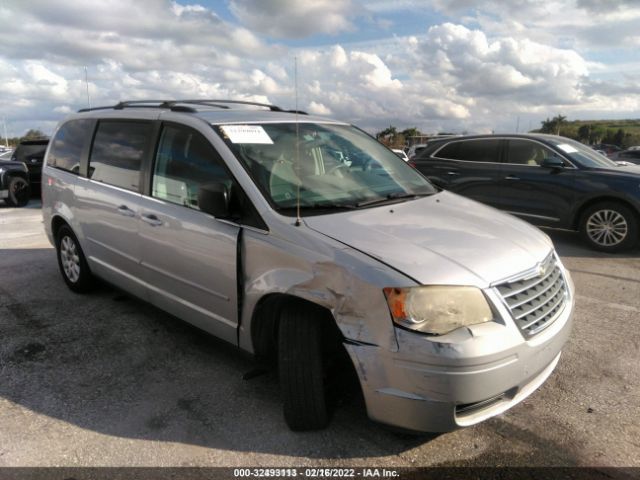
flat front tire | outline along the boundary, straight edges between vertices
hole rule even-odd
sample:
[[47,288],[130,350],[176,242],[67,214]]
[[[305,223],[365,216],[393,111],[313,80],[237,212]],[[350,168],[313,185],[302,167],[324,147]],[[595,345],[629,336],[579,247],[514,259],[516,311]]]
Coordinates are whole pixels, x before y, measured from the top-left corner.
[[280,318],[278,336],[278,352],[279,374],[284,406],[284,416],[288,427],[295,431],[317,430],[326,427],[329,422],[325,383],[325,368],[323,354],[323,322],[328,320],[319,312],[294,303],[284,307]]
[[10,178],[8,186],[8,196],[6,199],[7,204],[13,207],[22,207],[28,204],[31,193],[29,182],[24,177],[15,176]]
[[631,209],[624,205],[616,202],[602,202],[589,207],[582,215],[580,225],[580,231],[585,241],[594,249],[611,253],[626,250],[637,244],[638,240],[638,220],[636,215]]
[[56,249],[59,268],[65,282],[70,289],[75,292],[81,293],[89,291],[93,285],[93,277],[90,271],[85,257],[77,239],[70,227],[63,225],[58,231],[56,237]]

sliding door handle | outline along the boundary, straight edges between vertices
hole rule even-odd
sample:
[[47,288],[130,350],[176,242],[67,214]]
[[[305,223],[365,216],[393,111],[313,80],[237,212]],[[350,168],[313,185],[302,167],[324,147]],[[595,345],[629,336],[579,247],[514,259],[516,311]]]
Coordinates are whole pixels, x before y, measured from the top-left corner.
[[159,226],[163,224],[162,220],[159,219],[156,215],[152,214],[143,214],[141,217],[142,220],[152,226]]
[[117,209],[118,213],[124,216],[130,217],[134,217],[135,215],[135,211],[131,210],[128,206],[124,205],[120,205]]

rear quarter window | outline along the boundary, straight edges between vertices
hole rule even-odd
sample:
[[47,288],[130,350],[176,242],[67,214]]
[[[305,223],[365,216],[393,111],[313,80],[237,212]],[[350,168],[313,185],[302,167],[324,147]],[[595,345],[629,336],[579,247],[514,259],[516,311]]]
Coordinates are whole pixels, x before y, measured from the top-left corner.
[[72,120],[66,123],[60,128],[51,142],[51,146],[47,160],[47,165],[63,170],[68,171],[75,174],[79,173],[81,157],[83,151],[85,147],[90,140],[93,121],[89,119],[81,119],[77,120]]
[[46,150],[48,142],[43,140],[42,142],[34,143],[22,144],[18,146],[14,154],[15,159],[21,162],[30,163],[30,160],[35,158],[36,159],[42,160]]
[[434,156],[440,158],[457,160],[498,163],[499,161],[499,153],[500,139],[467,140],[453,142],[440,149]]

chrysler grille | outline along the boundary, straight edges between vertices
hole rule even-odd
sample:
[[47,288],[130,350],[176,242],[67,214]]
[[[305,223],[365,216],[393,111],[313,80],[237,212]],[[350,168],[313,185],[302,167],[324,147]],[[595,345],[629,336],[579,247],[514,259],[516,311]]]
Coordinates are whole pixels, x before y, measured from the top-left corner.
[[530,274],[518,279],[499,284],[496,288],[507,306],[518,327],[525,337],[530,337],[538,333],[555,321],[564,308],[568,298],[568,290],[565,279],[553,253],[544,261],[536,274]]

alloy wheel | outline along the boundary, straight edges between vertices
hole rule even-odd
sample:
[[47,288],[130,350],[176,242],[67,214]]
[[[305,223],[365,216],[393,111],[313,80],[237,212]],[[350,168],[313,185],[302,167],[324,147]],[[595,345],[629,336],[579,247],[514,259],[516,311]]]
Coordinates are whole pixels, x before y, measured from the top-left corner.
[[593,242],[600,246],[609,247],[615,246],[623,242],[627,236],[629,227],[626,218],[616,210],[606,209],[596,211],[587,219],[586,226],[586,233]]
[[64,236],[61,241],[60,246],[60,254],[63,270],[68,279],[73,283],[77,282],[80,276],[80,259],[75,241],[68,236]]

